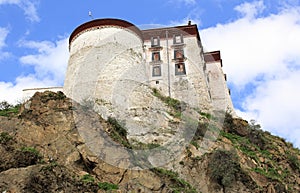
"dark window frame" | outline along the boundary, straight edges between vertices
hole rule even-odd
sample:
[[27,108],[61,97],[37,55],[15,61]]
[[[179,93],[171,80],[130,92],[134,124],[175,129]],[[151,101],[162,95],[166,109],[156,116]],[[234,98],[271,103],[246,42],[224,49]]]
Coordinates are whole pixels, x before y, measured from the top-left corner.
[[[173,38],[173,44],[183,44],[183,35],[181,34],[179,35],[174,35]],[[177,41],[177,38],[180,37],[180,41]]]
[[[151,37],[151,47],[159,47],[160,45],[160,40],[159,36],[154,36],[156,37]],[[156,39],[156,43],[155,41]]]
[[[184,62],[178,62],[180,63],[176,63],[175,66],[175,75],[186,75],[186,71],[185,64]],[[182,69],[181,67],[182,65]]]
[[[152,61],[155,62],[161,61],[161,59],[160,52],[152,52]],[[155,57],[156,53],[158,55],[158,59],[156,61]]]
[[[178,49],[174,50],[174,59],[177,60],[183,60],[185,58],[184,51],[183,49]],[[181,56],[183,56],[179,58],[178,56],[177,58],[177,53],[180,52],[181,52]]]
[[[162,76],[162,74],[161,65],[156,65],[152,67],[152,77],[157,77]],[[155,70],[155,69],[159,69],[157,74]]]

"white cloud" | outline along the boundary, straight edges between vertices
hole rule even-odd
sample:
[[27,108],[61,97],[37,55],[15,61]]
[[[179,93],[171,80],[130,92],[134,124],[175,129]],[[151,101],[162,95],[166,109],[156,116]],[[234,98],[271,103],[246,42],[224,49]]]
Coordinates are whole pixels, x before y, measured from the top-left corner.
[[266,8],[263,1],[261,0],[259,1],[255,1],[251,3],[250,2],[246,2],[242,4],[235,7],[235,10],[239,12],[244,16],[242,17],[251,18],[252,18],[263,12],[264,9]]
[[244,104],[246,112],[249,114],[253,114],[257,112],[258,119],[261,124],[265,127],[271,130],[272,132],[290,139],[292,141],[300,148],[300,123],[299,119],[300,111],[300,86],[296,83],[300,82],[300,70],[295,71],[291,71],[284,77],[266,82],[261,83],[256,89],[254,93],[247,98]]
[[267,17],[250,20],[246,18],[242,18],[227,24],[220,24],[215,27],[202,30],[201,34],[203,38],[203,42],[205,49],[212,50],[220,50],[225,63],[224,68],[231,75],[229,78],[235,85],[244,87],[243,86],[254,81],[259,75],[267,79],[277,76],[281,76],[282,73],[289,70],[288,67],[295,66],[299,66],[300,55],[298,54],[300,49],[300,23],[300,9],[292,9],[283,11],[276,15],[271,15]]
[[67,66],[68,56],[68,39],[64,39],[58,41],[55,43],[48,41],[37,42],[35,41],[24,41],[20,42],[20,46],[33,49],[37,51],[37,53],[29,55],[23,56],[20,58],[20,62],[25,65],[29,65],[34,67],[36,73],[35,76],[40,79],[46,77],[55,80],[57,84],[62,84],[64,80],[65,72]]
[[26,18],[32,22],[39,22],[40,20],[40,19],[37,13],[36,5],[36,1],[24,0],[0,0],[0,5],[10,4],[15,5],[16,5],[22,9],[23,10],[26,17]]
[[6,45],[5,41],[7,36],[9,32],[9,30],[5,28],[1,28],[0,26],[0,60],[1,60],[8,57],[10,54],[7,52],[1,50],[6,46]]
[[26,88],[34,88],[47,87],[51,85],[55,84],[55,81],[47,79],[41,79],[43,80],[37,79],[34,74],[26,76],[21,76],[17,78],[16,77],[15,83],[9,82],[0,82],[0,93],[1,93],[0,97],[0,101],[7,101],[12,104],[15,104],[19,102],[22,102],[23,98],[23,95],[22,90]]
[[252,3],[245,3],[236,7],[239,12],[243,13],[243,17],[231,22],[224,24],[218,24],[217,26],[205,29],[200,32],[205,49],[210,51],[215,50],[221,50],[221,54],[224,62],[224,70],[228,75],[228,80],[233,86],[232,93],[241,91],[249,93],[249,90],[245,90],[250,83],[254,88],[244,100],[242,110],[238,110],[238,114],[249,119],[254,118],[267,130],[284,137],[293,142],[300,148],[300,104],[299,100],[300,96],[300,88],[297,84],[300,80],[300,57],[299,53],[300,47],[300,7],[296,7],[286,6],[282,7],[278,13],[269,15],[264,17],[258,17],[265,7],[261,1],[256,1]]
[[34,67],[34,73],[26,76],[20,76],[16,78],[15,82],[0,82],[0,101],[6,100],[11,103],[15,103],[22,99],[22,90],[28,88],[34,88],[54,86],[58,86],[63,84],[68,58],[68,38],[54,42],[44,41],[40,42],[32,41],[26,41],[20,42],[20,46],[33,49],[37,53],[20,57],[20,62],[25,65],[30,65]]

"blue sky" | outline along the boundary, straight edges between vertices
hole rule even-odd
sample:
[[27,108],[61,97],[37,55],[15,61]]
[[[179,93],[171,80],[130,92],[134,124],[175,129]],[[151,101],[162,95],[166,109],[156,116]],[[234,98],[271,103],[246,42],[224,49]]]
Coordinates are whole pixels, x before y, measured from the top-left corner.
[[238,114],[246,119],[254,119],[262,125],[264,129],[282,137],[300,147],[300,88],[298,84],[300,80],[300,0],[174,0],[136,0],[120,1],[115,0],[105,1],[88,0],[84,1],[22,0],[0,0],[0,101],[6,100],[12,103],[22,99],[22,89],[27,88],[63,85],[64,78],[68,57],[68,38],[71,32],[79,25],[90,20],[88,12],[92,12],[94,18],[120,18],[133,23],[140,27],[151,26],[165,26],[186,24],[189,19],[198,26],[205,51],[221,50],[225,72],[228,76],[228,83],[231,90],[233,102]]

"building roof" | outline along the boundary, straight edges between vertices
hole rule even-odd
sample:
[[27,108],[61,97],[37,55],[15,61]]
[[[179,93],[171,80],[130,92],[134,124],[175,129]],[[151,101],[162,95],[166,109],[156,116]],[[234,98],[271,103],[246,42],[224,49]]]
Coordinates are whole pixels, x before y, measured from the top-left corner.
[[199,31],[198,30],[197,25],[193,24],[192,26],[190,23],[187,25],[171,27],[160,28],[141,30],[133,24],[127,21],[119,19],[106,18],[104,19],[96,19],[85,23],[79,26],[74,30],[70,36],[69,41],[69,46],[73,40],[81,33],[86,30],[97,27],[109,25],[110,26],[117,26],[129,29],[130,30],[137,34],[143,41],[146,40],[150,40],[152,36],[153,37],[158,36],[163,40],[166,36],[166,31],[168,31],[169,38],[172,38],[174,34],[175,35],[191,36],[195,36],[200,41]]
[[144,39],[145,40],[150,40],[152,36],[153,37],[158,36],[161,38],[165,38],[166,36],[166,32],[168,32],[169,36],[169,37],[173,37],[173,35],[178,35],[182,34],[184,36],[193,35],[191,36],[196,36],[199,41],[200,41],[200,38],[198,29],[196,24],[191,25],[177,26],[173,27],[159,28],[143,30],[142,31]]
[[205,52],[204,55],[204,59],[206,63],[219,62],[220,62],[221,67],[223,66],[221,56],[220,51],[213,51],[211,52]]
[[142,31],[133,24],[124,20],[118,19],[106,18],[104,19],[96,19],[85,23],[79,26],[74,30],[70,36],[69,40],[69,44],[82,32],[86,30],[91,28],[109,25],[112,26],[117,26],[129,29],[130,30],[137,34],[142,40],[143,38]]

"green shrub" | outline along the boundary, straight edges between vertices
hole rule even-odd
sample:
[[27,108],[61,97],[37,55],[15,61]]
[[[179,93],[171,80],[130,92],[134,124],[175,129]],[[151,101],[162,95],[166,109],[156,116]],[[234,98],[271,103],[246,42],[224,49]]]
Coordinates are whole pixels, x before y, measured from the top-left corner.
[[234,126],[233,118],[231,114],[228,112],[226,112],[225,115],[224,122],[223,126],[225,131],[230,131]]
[[109,136],[115,141],[121,144],[125,147],[132,149],[132,147],[130,143],[128,141],[127,136],[127,132],[126,128],[125,128],[114,118],[110,117],[109,116],[107,121],[111,127],[111,129],[108,133]]
[[2,132],[0,135],[0,143],[2,144],[6,143],[12,139],[12,135],[11,137],[7,132]]
[[196,141],[191,141],[190,144],[194,146],[194,148],[195,146],[197,150],[198,148],[199,150],[200,146]]
[[144,143],[134,139],[132,139],[130,144],[132,145],[130,146],[134,149],[139,150],[147,150],[156,148],[161,147],[160,144],[154,143]]
[[200,115],[204,117],[205,117],[210,120],[212,117],[212,115],[208,113],[202,112],[200,112]]
[[215,182],[224,187],[229,187],[233,184],[232,183],[236,181],[236,178],[239,172],[240,172],[240,168],[237,160],[237,156],[232,152],[223,150],[216,150],[216,151],[212,153],[209,164],[208,165],[208,169],[210,178]]
[[38,151],[35,148],[31,147],[22,147],[22,148],[16,151],[14,155],[14,159],[16,160],[16,166],[19,167],[26,167],[28,166],[37,164],[42,162],[41,157],[42,159],[42,157]]
[[18,104],[14,106],[5,101],[4,101],[0,103],[0,116],[4,116],[8,117],[12,115],[15,115],[19,113],[19,110],[21,105],[19,104]]
[[23,152],[29,152],[39,157],[41,157],[39,151],[37,150],[33,147],[22,147],[21,150]]
[[270,166],[267,170],[263,168],[257,168],[257,167],[253,169],[254,172],[255,170],[255,172],[260,174],[268,178],[273,180],[277,180],[281,181],[283,176],[282,176],[278,173],[277,169],[275,169],[271,167]]
[[152,168],[151,171],[152,171],[161,177],[165,177],[169,179],[172,183],[171,187],[173,191],[174,192],[178,192],[178,193],[182,192],[189,193],[197,193],[197,192],[189,183],[182,179],[180,179],[178,173],[174,172],[175,171],[168,170],[161,168]]
[[108,118],[107,122],[111,124],[109,125],[112,125],[115,131],[121,136],[126,137],[127,135],[127,131],[115,118],[109,117]]
[[99,182],[98,185],[99,189],[107,191],[111,190],[115,190],[119,189],[118,185],[106,182]]
[[298,170],[296,171],[300,172],[300,162],[296,156],[292,154],[289,153],[288,156],[288,160],[289,164],[293,170]]
[[57,93],[57,98],[58,100],[62,100],[66,98],[66,96],[63,92],[59,91]]
[[265,137],[264,136],[264,132],[260,129],[260,125],[258,124],[253,120],[252,119],[250,125],[246,122],[245,124],[245,121],[241,122],[241,120],[232,118],[232,115],[227,112],[226,111],[225,115],[223,127],[225,132],[232,134],[234,134],[239,135],[239,136],[248,138],[251,143],[257,146],[262,150],[265,150],[267,147],[267,141]]
[[96,180],[93,178],[94,177],[89,174],[84,174],[86,175],[82,176],[81,180],[85,183],[92,183]]
[[13,107],[13,106],[6,101],[2,101],[1,103],[0,101],[0,110],[6,110]]
[[197,128],[197,129],[193,138],[195,140],[200,139],[202,136],[203,138],[208,129],[209,124],[207,123],[200,123],[199,121]]
[[229,133],[222,131],[220,131],[220,135],[227,138],[228,139],[234,144],[236,144],[242,141],[243,139],[244,138],[240,136],[235,134]]
[[152,94],[156,97],[158,98],[168,106],[172,108],[175,112],[171,114],[177,115],[175,116],[177,117],[181,116],[181,111],[183,106],[184,107],[186,104],[176,99],[169,97],[169,96],[167,97],[163,95],[155,88],[152,89]]

